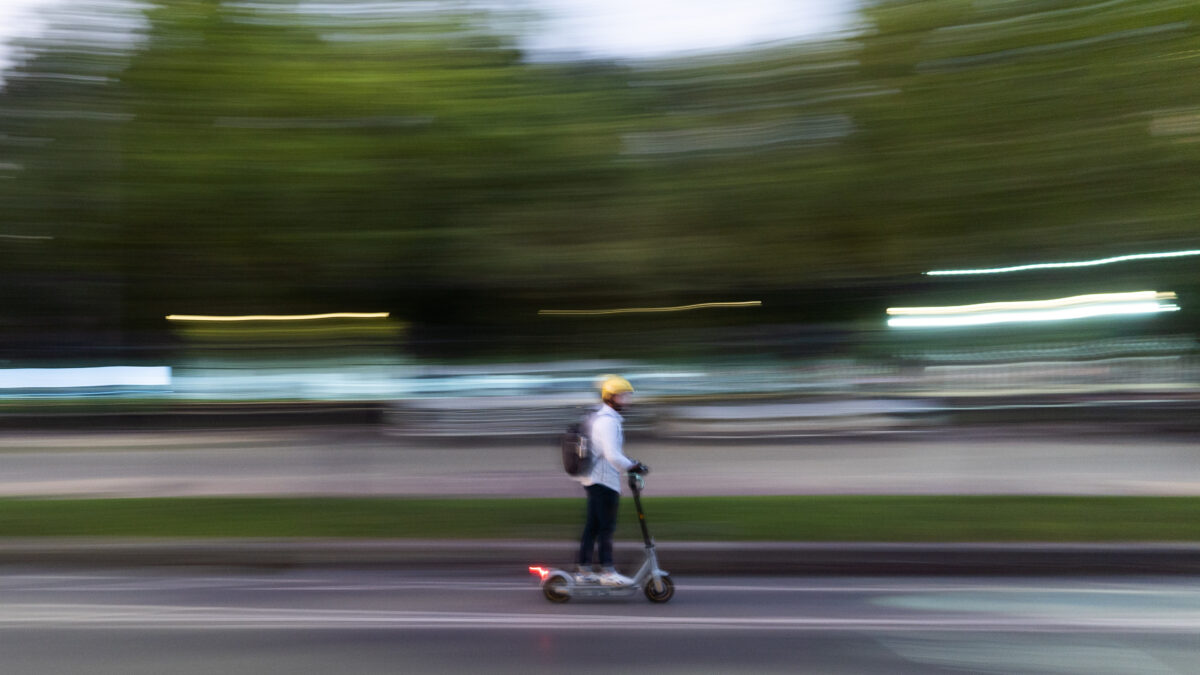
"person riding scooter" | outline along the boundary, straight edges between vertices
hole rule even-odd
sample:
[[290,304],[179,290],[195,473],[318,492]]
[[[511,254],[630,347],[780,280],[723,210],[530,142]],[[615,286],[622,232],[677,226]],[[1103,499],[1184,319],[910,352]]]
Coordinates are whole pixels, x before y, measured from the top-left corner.
[[[631,584],[633,580],[617,572],[613,566],[613,536],[617,518],[622,478],[627,473],[645,473],[649,470],[643,463],[627,458],[623,452],[623,418],[620,414],[629,404],[634,388],[625,378],[609,374],[600,381],[600,392],[603,403],[590,418],[589,433],[594,460],[590,472],[578,477],[587,493],[586,522],[582,533],[575,577],[581,581],[592,582],[615,586]],[[595,575],[592,570],[593,550],[598,545],[601,575]]]

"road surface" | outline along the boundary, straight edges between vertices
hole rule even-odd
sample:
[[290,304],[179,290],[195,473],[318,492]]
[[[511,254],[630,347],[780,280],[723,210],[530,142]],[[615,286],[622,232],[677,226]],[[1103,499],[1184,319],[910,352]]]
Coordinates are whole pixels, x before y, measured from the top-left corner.
[[1102,675],[1200,673],[1200,577],[1044,579],[1036,578],[678,578],[676,599],[661,606],[638,599],[549,604],[522,570],[500,570],[487,574],[335,570],[272,572],[214,570],[182,572],[8,569],[0,570],[0,664],[5,675],[81,672],[118,675],[159,674],[447,673],[636,672],[659,673],[1038,673]]

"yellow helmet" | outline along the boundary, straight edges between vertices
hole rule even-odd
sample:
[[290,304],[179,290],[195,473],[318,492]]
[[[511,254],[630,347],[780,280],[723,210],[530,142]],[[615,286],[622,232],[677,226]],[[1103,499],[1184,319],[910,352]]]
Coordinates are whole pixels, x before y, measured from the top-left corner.
[[606,375],[601,378],[600,387],[601,396],[606,399],[621,393],[630,393],[634,391],[633,386],[625,379],[616,375]]

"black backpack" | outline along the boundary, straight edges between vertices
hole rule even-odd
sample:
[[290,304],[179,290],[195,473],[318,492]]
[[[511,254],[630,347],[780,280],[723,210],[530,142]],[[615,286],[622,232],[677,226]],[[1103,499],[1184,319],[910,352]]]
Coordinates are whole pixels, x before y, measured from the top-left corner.
[[563,466],[567,474],[574,477],[581,477],[589,474],[594,462],[594,458],[590,446],[589,432],[591,413],[587,413],[576,422],[569,425],[560,438],[560,444]]

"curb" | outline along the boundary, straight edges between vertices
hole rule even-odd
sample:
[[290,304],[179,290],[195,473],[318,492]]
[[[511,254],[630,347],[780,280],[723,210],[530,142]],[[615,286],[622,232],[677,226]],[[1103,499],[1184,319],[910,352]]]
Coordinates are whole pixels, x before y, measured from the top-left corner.
[[[677,542],[658,545],[660,563],[673,574],[768,575],[983,575],[1200,574],[1200,544],[1136,543],[1129,544],[987,543],[955,544],[891,543],[701,542]],[[494,571],[508,568],[523,574],[529,565],[567,566],[574,559],[571,542],[492,540],[304,540],[282,539],[158,540],[70,538],[32,539],[0,539],[0,565],[14,566],[127,567],[174,567],[185,566],[271,568],[363,567],[414,570]],[[642,547],[632,543],[618,543],[614,551],[618,567],[636,567]]]

